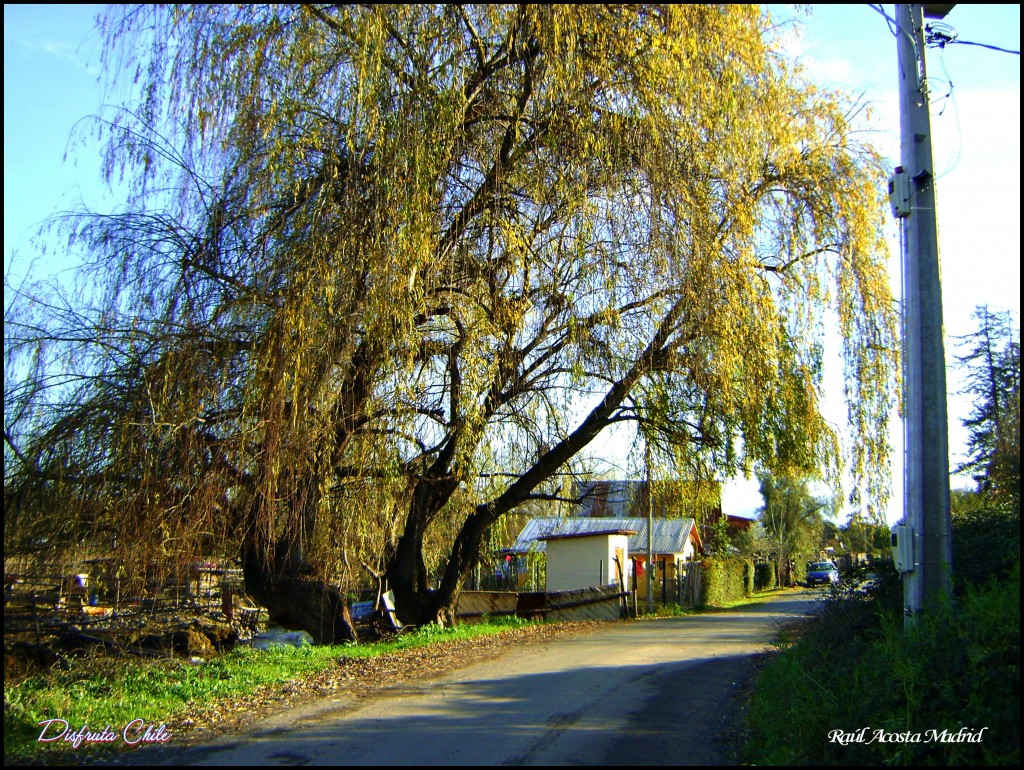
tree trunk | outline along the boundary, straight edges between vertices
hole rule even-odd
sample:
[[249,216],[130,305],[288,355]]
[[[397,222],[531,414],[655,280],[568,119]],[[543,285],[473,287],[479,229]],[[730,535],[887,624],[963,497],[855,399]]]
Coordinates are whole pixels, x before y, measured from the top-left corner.
[[[395,593],[397,613],[402,622],[421,625],[433,622],[448,627],[455,623],[457,603],[463,584],[477,563],[481,545],[489,523],[486,516],[478,511],[464,525],[453,543],[446,568],[439,585],[436,589],[428,587],[425,582],[416,590],[410,590],[412,583],[407,580],[397,580],[390,586]],[[387,574],[401,575],[401,565],[398,560],[403,550],[398,549]],[[418,533],[419,540],[416,545],[408,548],[410,553],[414,550],[417,555],[422,555],[422,533]],[[420,575],[425,576],[425,570],[419,557]],[[414,540],[407,531],[402,539]]]
[[420,479],[411,498],[405,529],[389,561],[385,574],[387,586],[394,594],[398,619],[405,624],[424,625],[434,622],[447,626],[454,624],[454,607],[460,585],[454,591],[440,592],[431,587],[423,557],[423,542],[428,522],[448,501],[458,485],[450,479],[437,480]]
[[[251,543],[243,549],[243,572],[246,591],[255,601],[267,608],[271,620],[291,630],[303,630],[309,633],[316,644],[334,644],[359,641],[344,595],[334,586],[294,565],[286,558],[268,559]],[[282,558],[289,548],[282,546],[277,549]]]

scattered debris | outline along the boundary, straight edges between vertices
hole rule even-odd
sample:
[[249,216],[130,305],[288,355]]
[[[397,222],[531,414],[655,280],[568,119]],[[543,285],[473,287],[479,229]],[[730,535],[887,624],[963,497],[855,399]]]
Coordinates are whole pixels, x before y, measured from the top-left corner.
[[253,637],[251,641],[251,646],[256,649],[264,650],[277,646],[287,646],[300,647],[314,642],[311,635],[304,631],[291,631],[279,626],[272,626],[265,631]]

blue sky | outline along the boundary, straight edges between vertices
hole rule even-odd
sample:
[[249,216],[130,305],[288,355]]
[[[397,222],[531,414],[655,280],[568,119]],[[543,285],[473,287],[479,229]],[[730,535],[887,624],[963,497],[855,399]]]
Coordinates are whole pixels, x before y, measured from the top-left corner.
[[[933,149],[938,178],[937,189],[947,360],[956,352],[952,339],[972,331],[971,311],[982,302],[1020,317],[1020,258],[1019,57],[974,46],[956,44],[928,51],[928,68],[933,94]],[[100,6],[4,5],[4,273],[15,285],[30,267],[37,278],[68,267],[56,251],[41,259],[30,238],[44,217],[83,203],[102,210],[117,203],[103,197],[95,145],[81,144],[66,158],[75,126],[89,128],[78,121],[99,111],[102,95],[98,80],[100,40],[92,22]],[[809,16],[799,14],[797,24],[786,27],[787,50],[798,57],[813,78],[858,95],[873,108],[873,142],[897,166],[899,125],[895,41],[883,17],[867,5],[814,6]],[[963,5],[957,5],[945,20],[963,40],[1019,50],[1019,5]],[[949,413],[952,463],[960,459],[966,436],[959,422],[970,409],[969,401],[951,392]],[[761,503],[754,481],[728,485],[724,502],[727,512],[749,512]],[[900,517],[901,466],[897,457],[890,522]],[[894,424],[892,438],[898,454],[902,449],[899,426]],[[787,6],[772,6],[779,20],[792,15]],[[898,256],[894,248],[892,267],[898,291]],[[832,378],[829,395],[841,394],[841,383]],[[955,370],[949,376],[950,391],[960,387]],[[837,398],[828,408],[842,420]],[[891,224],[891,240],[896,244],[896,223]],[[893,5],[885,5],[885,12],[894,16]]]

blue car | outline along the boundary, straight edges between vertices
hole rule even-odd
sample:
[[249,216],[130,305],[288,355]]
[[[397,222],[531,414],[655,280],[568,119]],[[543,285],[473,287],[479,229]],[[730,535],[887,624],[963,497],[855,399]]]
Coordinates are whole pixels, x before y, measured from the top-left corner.
[[812,587],[818,585],[829,585],[838,583],[840,579],[839,573],[835,565],[831,562],[819,562],[809,563],[806,579],[807,586]]

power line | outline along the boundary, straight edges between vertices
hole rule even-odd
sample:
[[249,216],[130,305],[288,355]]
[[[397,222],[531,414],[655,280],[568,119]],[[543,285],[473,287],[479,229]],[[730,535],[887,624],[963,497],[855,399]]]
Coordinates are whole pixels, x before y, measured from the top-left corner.
[[969,41],[959,40],[955,40],[954,43],[981,47],[1000,52],[1016,55],[1020,56],[1020,50],[1015,50],[1007,49],[992,45]]
[[868,7],[875,11],[885,18],[889,27],[890,31],[895,38],[898,34],[896,29],[895,20],[887,14],[882,6],[878,4],[869,4]]

